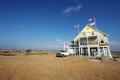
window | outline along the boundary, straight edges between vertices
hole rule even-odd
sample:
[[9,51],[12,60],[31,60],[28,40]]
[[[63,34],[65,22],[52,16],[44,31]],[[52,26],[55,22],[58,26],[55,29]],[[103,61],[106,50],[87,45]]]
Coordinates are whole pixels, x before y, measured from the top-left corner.
[[94,32],[92,32],[92,35],[94,35]]
[[85,33],[83,33],[83,36],[85,36]]
[[101,39],[101,43],[104,43],[103,39],[102,41]]
[[77,44],[79,44],[78,40],[76,43]]

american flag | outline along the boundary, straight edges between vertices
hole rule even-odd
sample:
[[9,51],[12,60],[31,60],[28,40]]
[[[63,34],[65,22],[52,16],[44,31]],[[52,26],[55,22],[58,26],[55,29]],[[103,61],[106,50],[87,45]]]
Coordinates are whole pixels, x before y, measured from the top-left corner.
[[95,18],[94,17],[90,17],[89,19],[89,23],[95,22]]
[[95,18],[94,17],[90,17],[88,21],[89,21],[89,25],[94,26],[96,25]]

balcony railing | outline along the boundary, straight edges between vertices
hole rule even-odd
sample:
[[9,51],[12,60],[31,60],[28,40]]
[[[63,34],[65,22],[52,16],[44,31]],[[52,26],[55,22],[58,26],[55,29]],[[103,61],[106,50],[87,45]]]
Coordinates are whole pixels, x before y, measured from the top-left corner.
[[96,41],[90,41],[89,40],[88,45],[98,45],[98,42]]
[[110,44],[107,42],[103,42],[105,43],[99,43],[100,46],[106,46]]
[[[88,44],[87,43],[87,42],[81,42],[80,45],[83,45],[83,46],[86,45],[94,45],[98,45],[98,42],[96,41],[89,41],[88,40]],[[105,46],[109,45],[108,42],[100,43],[99,41],[99,46]],[[80,43],[71,43],[70,45],[71,47],[75,47],[79,46],[79,44]]]

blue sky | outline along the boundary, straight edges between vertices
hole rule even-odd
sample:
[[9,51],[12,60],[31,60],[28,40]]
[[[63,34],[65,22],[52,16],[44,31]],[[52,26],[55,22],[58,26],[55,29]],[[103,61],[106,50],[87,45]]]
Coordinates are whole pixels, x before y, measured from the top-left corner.
[[110,35],[110,39],[109,40],[112,46],[116,46],[117,43],[117,48],[120,49],[120,31],[119,33],[120,27],[120,9],[119,4],[120,6],[120,1],[118,0],[0,0],[0,48],[3,49],[24,49],[28,48],[35,49],[57,49],[62,47],[63,46],[63,42],[66,41],[72,40],[76,33],[77,33],[77,29],[73,27],[75,25],[79,23],[80,25],[80,31],[88,22],[89,17],[94,17],[96,18],[97,28],[105,32]]

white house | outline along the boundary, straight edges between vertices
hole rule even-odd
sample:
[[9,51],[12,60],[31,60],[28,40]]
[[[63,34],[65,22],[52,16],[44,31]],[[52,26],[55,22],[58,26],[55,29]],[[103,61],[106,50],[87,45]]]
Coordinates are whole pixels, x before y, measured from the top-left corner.
[[89,20],[89,24],[84,27],[81,32],[77,33],[79,34],[75,36],[73,40],[74,41],[69,42],[65,42],[64,45],[64,50],[68,51],[70,54],[79,55],[87,55],[89,57],[97,57],[95,58],[100,57],[102,56],[107,59],[112,58],[110,51],[108,38],[109,36],[109,35],[101,31],[95,27],[95,20],[96,19],[92,18],[90,19]]

